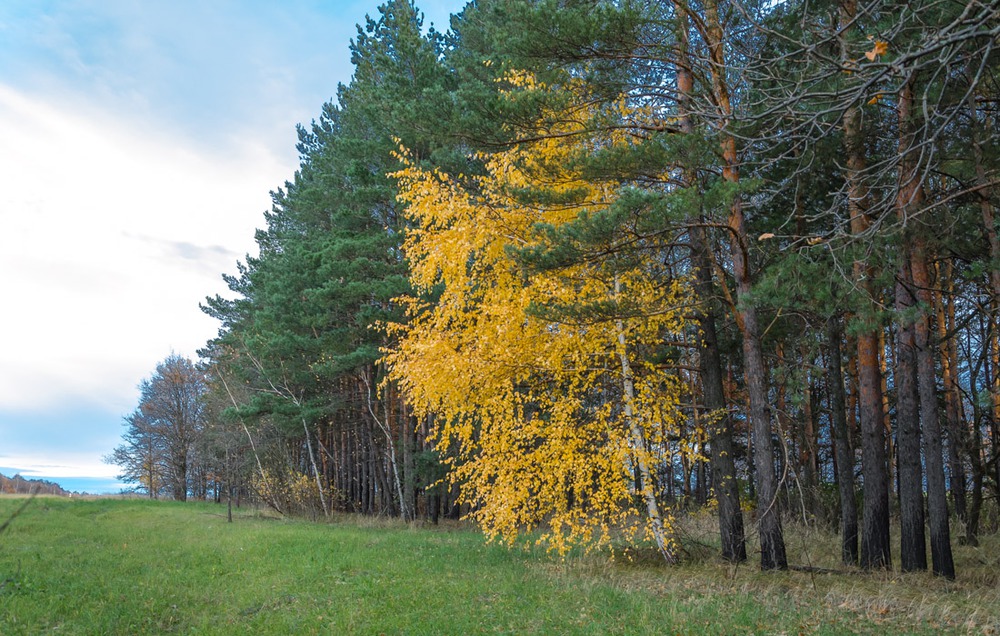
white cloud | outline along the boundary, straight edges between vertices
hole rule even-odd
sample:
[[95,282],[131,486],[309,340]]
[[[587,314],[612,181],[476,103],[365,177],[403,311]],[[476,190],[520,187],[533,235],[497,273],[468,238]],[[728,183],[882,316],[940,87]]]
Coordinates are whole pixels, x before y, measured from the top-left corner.
[[[374,0],[264,2],[256,0],[181,0],[141,4],[130,0],[74,0],[49,4],[30,0],[0,0],[0,240],[0,414],[1,466],[21,468],[26,476],[113,476],[115,468],[100,463],[100,456],[112,449],[120,431],[120,416],[136,407],[136,385],[171,350],[189,356],[217,331],[217,324],[197,309],[204,296],[226,291],[219,274],[236,270],[234,261],[253,249],[253,234],[270,202],[269,192],[290,178],[297,164],[294,124],[307,123],[350,77],[348,42],[365,13],[378,16]],[[440,29],[447,26],[446,14],[464,6],[464,0],[428,0],[420,3]]]
[[211,150],[155,127],[154,122],[135,121],[65,102],[59,104],[0,85],[0,298],[4,299],[0,322],[0,409],[26,409],[72,398],[118,407],[134,398],[133,386],[173,349],[188,356],[215,334],[216,323],[199,312],[198,303],[207,295],[225,291],[219,274],[234,270],[234,260],[253,248],[252,236],[270,202],[268,191],[291,175],[291,162],[260,145],[246,144]]
[[119,467],[102,463],[95,462],[92,455],[68,452],[59,452],[52,454],[48,454],[42,457],[27,455],[0,455],[0,466],[4,467],[8,477],[18,474],[27,479],[57,479],[63,477],[85,477],[114,479],[120,471]]

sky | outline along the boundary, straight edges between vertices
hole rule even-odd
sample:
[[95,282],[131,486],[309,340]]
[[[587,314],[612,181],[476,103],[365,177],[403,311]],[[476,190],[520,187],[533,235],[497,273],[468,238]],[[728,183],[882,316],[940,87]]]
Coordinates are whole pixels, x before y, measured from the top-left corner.
[[[122,417],[137,408],[139,383],[171,352],[190,357],[217,333],[218,324],[198,309],[205,296],[227,293],[221,273],[235,273],[237,261],[255,252],[254,233],[270,204],[270,193],[292,178],[298,165],[295,125],[310,122],[351,76],[349,43],[367,14],[377,18],[377,0],[1,0],[0,5],[0,473],[55,481],[71,491],[118,492],[117,468],[101,461],[121,441]],[[426,22],[446,31],[449,13],[462,9],[462,0],[417,0]]]

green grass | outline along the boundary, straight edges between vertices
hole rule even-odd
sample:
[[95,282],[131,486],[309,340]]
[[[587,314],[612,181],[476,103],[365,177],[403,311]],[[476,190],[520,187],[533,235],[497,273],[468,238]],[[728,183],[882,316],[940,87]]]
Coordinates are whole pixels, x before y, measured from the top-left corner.
[[[130,500],[38,498],[0,538],[0,634],[473,634],[477,633],[552,634],[996,633],[1000,625],[996,544],[959,555],[959,581],[951,584],[928,575],[760,573],[752,565],[734,569],[712,560],[676,567],[619,559],[613,563],[601,555],[575,557],[561,561],[533,551],[511,551],[486,543],[476,531],[459,526],[431,528],[345,518],[326,524],[274,519],[244,510],[228,525],[223,506]],[[974,577],[962,580],[962,566],[977,559],[986,562]],[[16,509],[18,499],[0,499],[0,521]],[[831,541],[831,537],[811,537],[810,542]]]

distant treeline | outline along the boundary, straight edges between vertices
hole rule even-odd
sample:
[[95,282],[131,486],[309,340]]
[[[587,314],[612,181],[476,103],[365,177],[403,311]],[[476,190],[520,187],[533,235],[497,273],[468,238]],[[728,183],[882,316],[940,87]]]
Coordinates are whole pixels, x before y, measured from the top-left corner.
[[35,479],[27,479],[18,474],[10,478],[0,473],[0,493],[9,494],[29,494],[33,493],[42,494],[64,496],[69,496],[71,493],[62,488],[59,484],[47,480]]

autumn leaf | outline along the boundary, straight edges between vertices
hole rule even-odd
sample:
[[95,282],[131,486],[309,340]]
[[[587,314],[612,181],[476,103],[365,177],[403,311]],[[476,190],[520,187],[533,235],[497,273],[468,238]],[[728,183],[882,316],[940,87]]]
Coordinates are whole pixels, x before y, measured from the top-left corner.
[[865,57],[870,61],[874,61],[879,56],[886,54],[888,50],[888,43],[880,40],[875,40],[873,49],[865,53]]
[[764,232],[766,233],[762,233],[758,238],[758,241],[761,241],[771,239],[775,237],[775,234],[768,232]]

